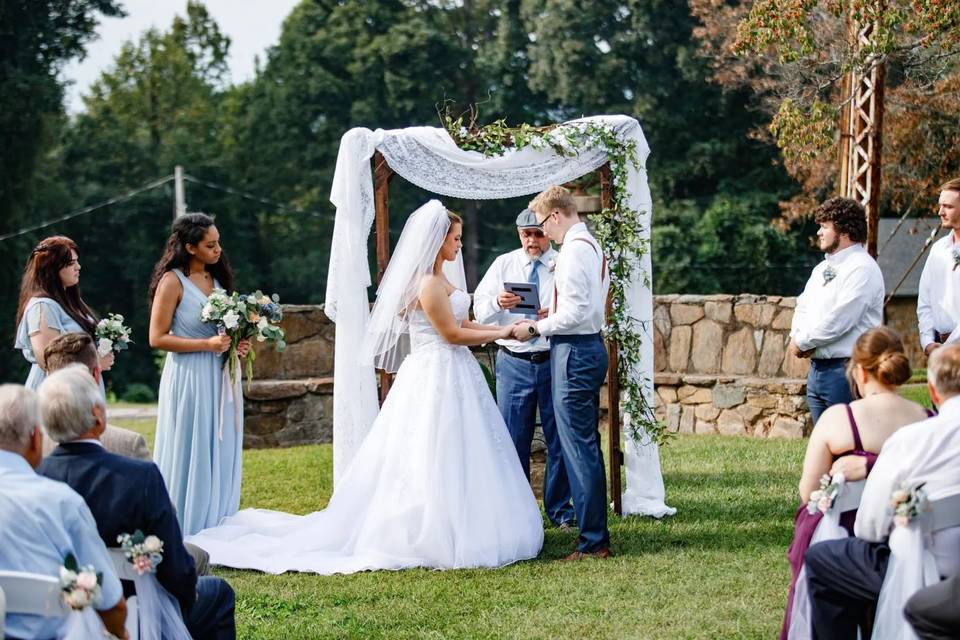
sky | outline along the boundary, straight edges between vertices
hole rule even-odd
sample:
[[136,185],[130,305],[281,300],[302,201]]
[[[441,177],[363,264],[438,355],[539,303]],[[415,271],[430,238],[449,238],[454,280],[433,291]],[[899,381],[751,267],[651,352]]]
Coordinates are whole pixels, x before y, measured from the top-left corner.
[[[64,68],[62,76],[73,83],[67,88],[65,100],[68,112],[77,113],[83,110],[81,96],[100,75],[112,65],[124,42],[137,38],[144,31],[151,27],[168,31],[175,15],[186,16],[186,0],[121,0],[127,14],[125,18],[101,18],[97,31],[98,38],[88,45],[86,59],[75,61]],[[278,41],[283,21],[300,0],[205,0],[204,4],[223,32],[231,38],[229,67],[232,81],[237,83],[252,79],[254,71],[254,60],[257,55],[264,63],[266,49]]]

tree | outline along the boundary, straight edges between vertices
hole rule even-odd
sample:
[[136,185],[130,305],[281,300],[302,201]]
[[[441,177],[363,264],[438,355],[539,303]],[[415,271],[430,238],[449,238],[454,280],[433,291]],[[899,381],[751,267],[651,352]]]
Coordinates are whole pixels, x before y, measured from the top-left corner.
[[[816,202],[835,192],[836,156],[830,152],[838,142],[838,117],[843,97],[840,83],[851,69],[887,64],[887,80],[882,192],[883,206],[889,209],[923,209],[931,191],[930,186],[955,175],[960,167],[949,143],[959,140],[953,126],[945,128],[941,134],[919,138],[936,144],[919,144],[913,129],[930,130],[918,120],[918,113],[954,123],[960,112],[960,101],[955,100],[960,48],[960,3],[930,0],[760,0],[731,3],[720,0],[691,0],[691,10],[703,24],[696,32],[713,59],[714,80],[726,87],[750,87],[771,119],[768,128],[754,133],[774,140],[782,150],[786,167],[803,187],[799,196],[781,205],[788,220],[808,214]],[[848,22],[876,25],[868,46],[858,45],[848,32]]]

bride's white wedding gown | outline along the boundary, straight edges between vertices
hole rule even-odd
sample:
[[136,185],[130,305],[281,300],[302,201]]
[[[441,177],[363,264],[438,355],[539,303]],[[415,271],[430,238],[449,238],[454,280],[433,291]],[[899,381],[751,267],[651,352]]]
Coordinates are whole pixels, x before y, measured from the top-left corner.
[[[330,574],[382,569],[496,567],[537,556],[543,544],[543,526],[539,508],[524,474],[510,437],[479,366],[468,348],[449,344],[437,334],[422,311],[416,311],[410,318],[411,354],[402,362],[386,401],[355,458],[339,482],[325,510],[302,516],[264,510],[245,510],[187,539],[209,552],[212,564],[277,573],[296,571]],[[471,298],[458,289],[450,297],[451,310],[460,322],[467,318]]]

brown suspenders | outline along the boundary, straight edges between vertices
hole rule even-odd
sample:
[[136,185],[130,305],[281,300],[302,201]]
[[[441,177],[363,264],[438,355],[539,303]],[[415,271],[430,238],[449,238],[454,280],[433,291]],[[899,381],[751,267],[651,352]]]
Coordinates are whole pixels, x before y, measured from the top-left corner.
[[[607,262],[605,256],[599,250],[595,244],[585,238],[580,237],[570,240],[573,241],[580,241],[588,244],[599,254],[602,259],[601,278],[600,282],[602,287],[603,281],[607,274]],[[558,291],[555,283],[554,289],[553,304],[553,311],[556,312],[558,304]]]

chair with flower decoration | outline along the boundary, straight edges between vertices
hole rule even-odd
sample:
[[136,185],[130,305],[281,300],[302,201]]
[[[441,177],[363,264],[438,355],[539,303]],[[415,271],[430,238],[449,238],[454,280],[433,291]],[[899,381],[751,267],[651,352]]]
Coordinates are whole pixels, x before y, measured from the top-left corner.
[[119,579],[132,581],[137,594],[127,599],[127,615],[126,628],[131,640],[192,640],[186,628],[179,605],[157,580],[155,573],[149,572],[139,574],[127,558],[123,550],[119,548],[108,548]]
[[62,600],[59,580],[55,577],[39,574],[25,572],[0,570],[0,595],[4,596],[2,606],[0,606],[0,637],[2,637],[3,624],[6,614],[15,614],[34,615],[54,618],[66,616],[71,612]]

